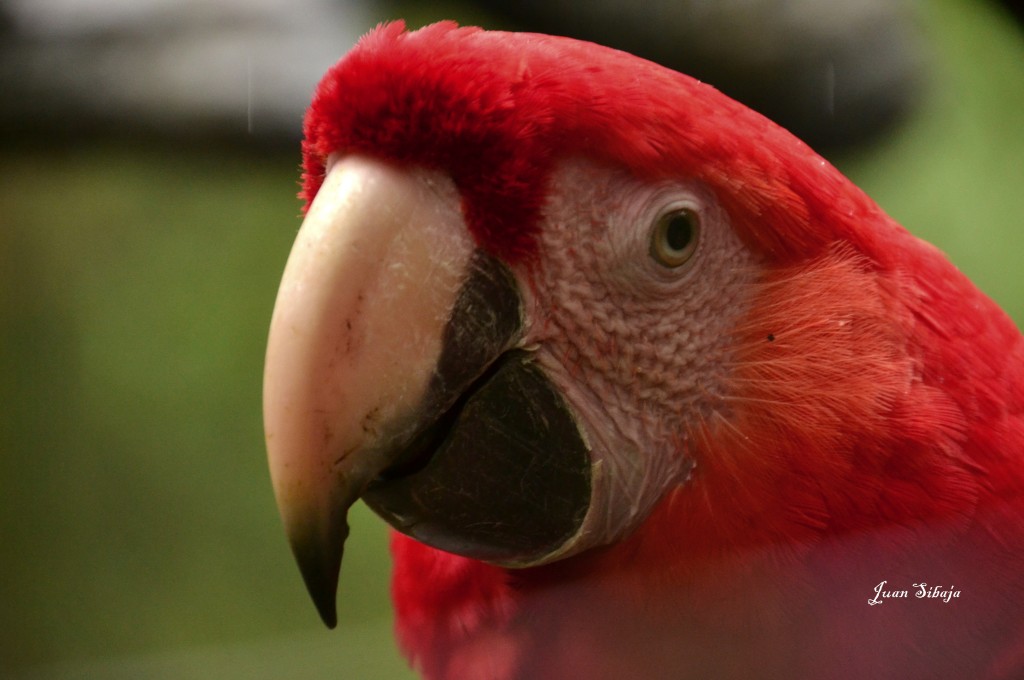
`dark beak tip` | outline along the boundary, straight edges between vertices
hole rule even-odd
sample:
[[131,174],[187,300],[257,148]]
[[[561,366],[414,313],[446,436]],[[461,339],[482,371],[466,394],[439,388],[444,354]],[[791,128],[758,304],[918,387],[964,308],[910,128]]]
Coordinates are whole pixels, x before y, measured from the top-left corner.
[[341,558],[340,553],[337,558],[327,561],[299,559],[299,564],[306,587],[321,619],[329,629],[335,629],[337,621],[336,595]]
[[333,597],[326,601],[322,601],[318,602],[314,600],[319,614],[326,627],[331,630],[335,629],[337,625],[337,616],[336,605]]
[[334,629],[337,624],[336,596],[345,540],[348,534],[348,528],[342,513],[342,521],[329,524],[335,530],[322,531],[323,527],[317,527],[313,531],[308,525],[305,531],[290,532],[293,552],[308,592],[324,624],[330,629]]

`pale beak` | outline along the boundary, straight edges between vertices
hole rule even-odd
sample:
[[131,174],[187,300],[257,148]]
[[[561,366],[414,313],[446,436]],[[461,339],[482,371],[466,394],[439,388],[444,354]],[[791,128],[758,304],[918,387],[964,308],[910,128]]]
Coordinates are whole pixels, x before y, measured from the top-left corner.
[[334,163],[309,210],[292,249],[278,293],[270,329],[264,377],[264,421],[271,474],[278,506],[305,580],[327,625],[335,625],[334,597],[347,527],[345,513],[374,477],[393,463],[394,441],[410,437],[418,422],[401,422],[420,408],[441,353],[443,332],[474,248],[466,229],[451,226],[462,222],[455,188],[432,183],[428,176],[400,172],[378,161],[349,156]]
[[554,559],[574,548],[592,499],[592,464],[589,447],[572,410],[527,350],[521,347],[524,322],[519,283],[507,265],[477,247],[463,219],[459,191],[446,175],[426,170],[399,171],[386,163],[361,157],[345,157],[334,163],[310,208],[288,259],[271,324],[264,380],[264,416],[271,475],[282,518],[305,583],[326,625],[337,624],[335,598],[349,507],[360,497],[398,530],[436,548],[505,565],[522,566]]

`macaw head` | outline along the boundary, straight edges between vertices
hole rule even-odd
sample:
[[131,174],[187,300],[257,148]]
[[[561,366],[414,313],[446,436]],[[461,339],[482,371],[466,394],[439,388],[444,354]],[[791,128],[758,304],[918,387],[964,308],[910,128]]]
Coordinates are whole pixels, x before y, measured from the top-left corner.
[[879,492],[868,484],[856,503],[841,491],[866,461],[884,466],[894,441],[892,413],[916,389],[927,414],[944,412],[943,400],[916,383],[892,272],[909,262],[926,272],[947,267],[930,248],[906,245],[914,241],[836,170],[787,132],[700,82],[621,52],[563,38],[491,32],[441,23],[410,33],[400,24],[381,25],[328,72],[318,87],[305,124],[303,192],[308,208],[284,274],[271,326],[265,376],[266,435],[277,502],[307,585],[328,625],[336,621],[334,598],[350,506],[360,498],[397,530],[437,549],[511,568],[530,568],[622,542],[667,502],[681,509],[675,525],[696,552],[756,539],[814,540],[828,515],[850,527]]

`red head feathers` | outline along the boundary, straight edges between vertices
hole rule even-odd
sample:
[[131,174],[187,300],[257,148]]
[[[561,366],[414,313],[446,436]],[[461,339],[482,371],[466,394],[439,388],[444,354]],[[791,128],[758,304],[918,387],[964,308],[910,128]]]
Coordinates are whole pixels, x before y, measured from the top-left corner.
[[[546,35],[493,32],[443,22],[409,33],[401,22],[379,26],[328,72],[318,87],[305,124],[305,201],[311,201],[319,188],[330,153],[361,152],[391,160],[445,170],[462,192],[466,217],[478,241],[511,262],[529,255],[552,159],[580,154],[621,164],[646,177],[670,176],[698,178],[717,190],[750,242],[777,258],[812,255],[838,237],[857,241],[857,222],[887,220],[867,197],[793,136],[765,118],[690,77],[613,49]],[[830,229],[822,234],[817,222],[828,222]]]

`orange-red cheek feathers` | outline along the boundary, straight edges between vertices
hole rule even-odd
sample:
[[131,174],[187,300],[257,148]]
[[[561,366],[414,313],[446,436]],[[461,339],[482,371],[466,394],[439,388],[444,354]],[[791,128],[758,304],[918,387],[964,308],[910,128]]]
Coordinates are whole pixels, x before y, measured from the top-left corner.
[[920,362],[928,351],[904,301],[912,291],[906,278],[879,272],[850,249],[842,247],[804,265],[778,268],[759,281],[748,318],[739,327],[719,410],[698,426],[694,490],[715,489],[705,502],[709,514],[696,522],[704,525],[710,545],[745,548],[750,541],[793,545],[812,544],[824,537],[905,524],[907,520],[961,524],[972,514],[979,488],[978,471],[962,450],[969,426],[960,407],[946,392],[922,381]]

